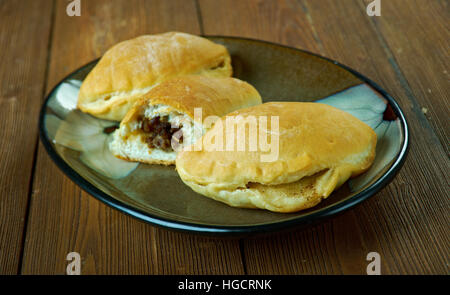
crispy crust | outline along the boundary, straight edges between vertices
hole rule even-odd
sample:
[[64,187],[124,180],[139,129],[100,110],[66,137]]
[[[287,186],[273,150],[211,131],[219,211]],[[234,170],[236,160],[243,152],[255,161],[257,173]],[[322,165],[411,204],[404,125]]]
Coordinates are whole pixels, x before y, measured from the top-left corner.
[[135,119],[142,107],[161,104],[171,107],[174,110],[187,115],[194,120],[194,108],[202,108],[202,115],[203,119],[209,116],[216,116],[220,117],[238,109],[257,105],[262,103],[261,97],[256,89],[248,83],[235,78],[217,78],[193,75],[171,79],[157,86],[142,97],[126,115],[121,124],[126,124]]
[[[146,108],[153,105],[161,105],[168,106],[170,110],[181,114],[185,114],[194,120],[194,108],[202,108],[202,118],[204,121],[207,116],[213,116],[220,117],[238,109],[256,105],[262,103],[261,97],[255,88],[249,84],[234,78],[220,78],[191,75],[168,80],[156,86],[137,102],[127,114],[120,125],[117,136],[114,140],[119,140],[115,143],[123,143],[129,140],[140,140],[138,136],[130,137],[129,135],[130,129],[126,127],[136,122]],[[162,164],[167,165],[174,164],[174,161],[168,161],[156,159],[151,161],[145,160],[135,155],[127,155],[126,160],[138,161],[151,164]],[[117,147],[112,150],[114,155],[124,154],[124,151]],[[208,125],[203,127],[207,129]]]
[[[248,132],[246,139],[246,151],[183,151],[178,154],[176,164],[178,173],[185,183],[199,193],[234,206],[252,208],[261,208],[279,212],[293,212],[311,207],[319,202],[350,177],[355,176],[367,170],[375,158],[376,134],[369,126],[346,112],[327,105],[316,103],[272,102],[234,112],[226,116],[241,116],[245,118],[252,116],[279,116],[279,154],[277,160],[270,162],[261,162],[262,151],[250,152],[248,148]],[[217,132],[219,127],[226,135],[225,118],[221,118],[222,124],[217,123],[209,132]],[[270,126],[266,129],[258,125],[258,131],[270,132]],[[312,177],[311,183],[305,187],[304,182],[307,177]],[[208,133],[200,140],[205,140]]]
[[307,209],[315,206],[328,197],[330,193],[341,185],[346,179],[344,175],[340,176],[338,171],[334,170],[327,170],[318,173],[312,176],[305,177],[295,182],[276,185],[265,185],[257,183],[248,184],[246,188],[240,188],[233,190],[218,190],[213,187],[201,185],[194,182],[183,181],[196,192],[235,207],[255,209],[259,208],[282,213],[289,213]]
[[123,160],[133,162],[141,162],[147,164],[154,164],[167,166],[174,165],[175,163],[175,161],[157,160],[144,160],[136,158],[128,157],[126,157],[119,155],[116,154],[115,157],[116,157]]
[[110,48],[84,80],[79,93],[78,106],[81,110],[103,119],[120,121],[135,102],[139,98],[157,84],[170,78],[190,74],[196,74],[215,77],[230,77],[232,74],[231,59],[227,50],[224,46],[212,42],[204,38],[184,33],[170,32],[156,35],[146,35],[122,42]]

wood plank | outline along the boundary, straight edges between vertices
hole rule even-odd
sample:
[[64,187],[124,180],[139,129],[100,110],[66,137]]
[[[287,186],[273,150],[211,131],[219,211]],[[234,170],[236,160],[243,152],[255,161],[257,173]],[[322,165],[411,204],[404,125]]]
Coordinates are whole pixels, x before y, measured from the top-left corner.
[[[238,241],[213,239],[171,232],[150,226],[110,208],[84,192],[60,172],[47,155],[43,147],[39,145],[39,150],[36,171],[22,271],[25,274],[64,274],[67,265],[66,254],[73,251],[79,252],[82,260],[81,274],[213,274],[242,273],[243,269]],[[82,1],[81,16],[69,18],[65,13],[65,1],[59,1],[56,10],[55,30],[52,45],[48,90],[68,73],[102,54],[106,49],[117,42],[142,34],[178,30],[193,33],[200,33],[195,2],[182,0],[172,1],[108,1]]]
[[47,64],[47,50],[51,24],[52,1],[29,2],[21,1],[0,1],[0,59],[2,63],[0,70],[0,127],[0,193],[0,274],[17,274],[19,267],[20,259],[23,243],[23,232],[29,195],[30,183],[37,139],[37,125],[39,108],[45,82],[45,72]]
[[450,65],[450,57],[449,53],[450,43],[450,9],[448,1],[420,1],[398,0],[396,1],[386,1],[382,5],[382,17],[371,18],[372,23],[381,33],[389,49],[389,53],[394,62],[398,65],[398,69],[405,78],[404,84],[418,101],[419,111],[424,111],[427,119],[430,123],[448,154],[450,146],[450,126],[448,119],[450,112],[450,75],[449,71]]
[[[246,0],[246,1],[231,0],[223,1],[219,4],[213,0],[200,0],[199,5],[203,21],[204,33],[207,35],[219,35],[244,37],[274,42],[305,49],[316,52],[321,52],[321,45],[318,41],[316,32],[310,27],[310,19],[301,12],[296,15],[299,4],[289,0],[271,1]],[[304,28],[304,30],[298,30],[298,28]],[[221,11],[215,11],[216,8]]]
[[311,0],[307,1],[228,1],[219,3],[207,0],[199,0],[205,34],[222,34],[247,36],[292,45],[323,54],[352,67],[376,81],[397,99],[406,114],[412,135],[409,157],[403,168],[391,184],[363,204],[339,216],[306,229],[267,237],[244,240],[245,265],[249,274],[341,273],[364,274],[367,266],[366,256],[368,252],[375,251],[381,254],[382,273],[388,274],[425,273],[448,273],[449,242],[448,217],[448,180],[446,176],[448,169],[448,160],[437,136],[421,112],[416,98],[412,97],[402,81],[406,79],[393,68],[383,40],[358,1]]

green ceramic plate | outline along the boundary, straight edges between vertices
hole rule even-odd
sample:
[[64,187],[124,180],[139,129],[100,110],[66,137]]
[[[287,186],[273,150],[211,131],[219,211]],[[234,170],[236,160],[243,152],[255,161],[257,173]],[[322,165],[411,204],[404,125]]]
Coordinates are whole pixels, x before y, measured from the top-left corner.
[[119,210],[150,223],[172,229],[201,233],[220,234],[242,234],[280,230],[291,226],[311,223],[317,219],[335,214],[349,208],[373,195],[390,181],[401,167],[406,155],[408,143],[408,132],[406,120],[396,101],[373,82],[356,72],[334,61],[300,50],[261,41],[231,37],[206,37],[226,46],[232,55],[235,76],[252,84],[259,90],[265,101],[318,101],[332,105],[353,114],[371,126],[378,135],[378,141],[375,162],[369,171],[347,183],[317,206],[308,210],[289,214],[274,213],[261,210],[233,208],[197,194],[182,183],[173,167],[130,163],[117,159],[110,154],[107,143],[110,139],[109,131],[116,123],[97,119],[76,110],[76,100],[81,82],[98,61],[93,61],[65,78],[52,90],[42,107],[39,126],[41,139],[50,156],[68,177],[96,198]]

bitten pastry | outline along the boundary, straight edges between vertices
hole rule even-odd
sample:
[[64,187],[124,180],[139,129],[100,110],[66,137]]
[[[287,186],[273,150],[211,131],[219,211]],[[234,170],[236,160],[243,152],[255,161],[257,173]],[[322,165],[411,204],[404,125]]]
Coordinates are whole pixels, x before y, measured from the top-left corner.
[[[192,75],[168,80],[156,86],[142,98],[135,105],[127,114],[114,134],[110,149],[114,155],[125,160],[142,162],[152,164],[162,164],[167,165],[174,164],[177,152],[173,148],[174,144],[179,147],[193,143],[205,133],[219,117],[238,109],[253,106],[262,103],[260,95],[254,87],[243,81],[233,78],[217,78]],[[194,119],[195,115],[200,116]]]
[[[176,160],[176,168],[183,182],[198,193],[236,207],[265,209],[277,212],[294,212],[315,206],[350,178],[366,171],[371,165],[374,159],[377,138],[375,132],[366,124],[349,114],[336,108],[321,103],[272,102],[232,112],[216,123],[197,143],[203,142],[203,150],[180,151]],[[227,128],[226,119],[235,117],[239,118],[238,123],[251,122],[250,117],[256,118],[256,131],[259,135],[258,141],[265,135],[275,151],[248,148],[252,133],[250,128],[245,129],[245,149],[238,150],[237,145],[242,143],[242,138],[227,146],[228,139],[233,137],[235,128]],[[208,149],[208,139],[212,133],[216,136],[223,134],[224,141],[222,150]],[[261,157],[269,152],[276,156],[269,160]],[[258,118],[267,118],[267,124],[263,124]],[[272,121],[276,122],[278,116],[278,124],[272,125]]]
[[84,80],[79,93],[78,104],[79,109],[96,117],[109,120],[121,121],[127,112],[140,97],[156,85],[170,78],[183,75],[194,74],[215,77],[230,77],[232,73],[231,60],[227,49],[223,46],[201,37],[179,32],[170,32],[162,34],[141,36],[118,44],[108,50]]

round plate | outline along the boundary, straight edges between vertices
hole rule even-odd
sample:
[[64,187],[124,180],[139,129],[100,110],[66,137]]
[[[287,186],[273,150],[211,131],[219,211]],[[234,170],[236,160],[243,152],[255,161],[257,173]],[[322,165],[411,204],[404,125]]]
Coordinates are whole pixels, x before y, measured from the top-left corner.
[[250,83],[256,87],[265,101],[318,101],[332,105],[355,115],[373,128],[378,136],[375,162],[369,171],[349,181],[314,208],[296,213],[282,214],[262,210],[233,208],[197,194],[182,183],[173,167],[129,163],[115,158],[108,151],[107,144],[110,137],[109,133],[117,123],[99,120],[76,110],[77,93],[82,81],[98,60],[92,62],[69,75],[52,90],[42,107],[39,125],[41,139],[50,156],[65,174],[86,191],[103,202],[121,211],[152,224],[176,230],[220,235],[257,233],[279,230],[296,225],[306,224],[321,218],[330,216],[354,206],[376,193],[390,181],[403,164],[408,148],[408,127],[402,111],[394,99],[373,82],[355,71],[332,60],[304,51],[271,43],[243,38],[206,36],[211,40],[227,47],[233,59],[234,76]]

